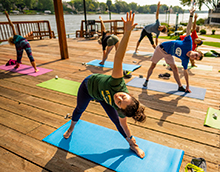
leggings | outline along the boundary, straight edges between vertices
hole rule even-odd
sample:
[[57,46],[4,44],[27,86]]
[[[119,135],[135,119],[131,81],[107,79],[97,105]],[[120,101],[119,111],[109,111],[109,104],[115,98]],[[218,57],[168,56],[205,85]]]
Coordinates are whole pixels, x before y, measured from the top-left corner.
[[149,33],[145,31],[147,30],[143,29],[141,33],[141,35],[138,42],[141,42],[144,37],[147,36],[150,41],[153,46],[154,44],[152,33]]
[[34,61],[34,57],[33,59],[31,48],[29,43],[26,39],[21,41],[17,44],[16,43],[17,58],[17,63],[21,63],[21,62],[23,51],[24,48],[26,52],[31,63],[32,62]]
[[[72,120],[75,122],[77,122],[87,107],[90,101],[94,99],[89,95],[87,87],[87,83],[90,76],[84,79],[84,80],[81,84],[79,88],[78,94],[77,97],[77,105],[75,109],[72,114]],[[115,125],[120,133],[121,133],[124,138],[128,137],[127,136],[122,127],[120,124],[120,123],[117,111],[110,105],[103,101],[99,101],[102,106],[106,112],[109,117]]]

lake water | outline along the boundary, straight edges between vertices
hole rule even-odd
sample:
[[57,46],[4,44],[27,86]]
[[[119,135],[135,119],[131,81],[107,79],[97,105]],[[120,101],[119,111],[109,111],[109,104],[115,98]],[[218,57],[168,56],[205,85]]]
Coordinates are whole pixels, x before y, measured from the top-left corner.
[[[47,20],[50,22],[51,28],[55,33],[57,36],[57,32],[55,15],[10,15],[10,19],[13,21],[30,21],[43,20]],[[75,37],[75,34],[76,30],[80,30],[81,20],[84,20],[84,15],[64,15],[66,34],[74,34]],[[155,22],[155,14],[136,14],[135,19],[135,23],[138,23],[138,26],[143,26]],[[189,13],[184,13],[186,14],[179,14],[179,18],[178,23],[183,22],[187,22],[189,18]],[[125,14],[112,14],[110,19],[121,19],[121,17],[127,18]],[[164,14],[160,14],[159,17],[159,21],[162,22],[167,22],[168,18],[169,15]],[[176,22],[176,14],[170,14],[169,24],[175,24]],[[99,20],[99,14],[95,14],[97,15],[87,15],[87,20]],[[208,18],[208,13],[200,13],[198,14],[198,18],[204,18],[202,19]],[[103,20],[109,20],[109,15],[107,14],[101,14]],[[4,15],[0,15],[0,21],[7,21],[6,16]]]

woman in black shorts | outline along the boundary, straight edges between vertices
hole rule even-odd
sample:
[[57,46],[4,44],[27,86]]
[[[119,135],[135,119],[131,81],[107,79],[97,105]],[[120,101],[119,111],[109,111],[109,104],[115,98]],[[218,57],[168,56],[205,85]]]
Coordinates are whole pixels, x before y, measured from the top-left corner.
[[102,44],[103,52],[103,56],[102,61],[98,64],[103,65],[104,65],[105,62],[108,56],[108,55],[115,45],[115,50],[117,50],[119,44],[119,40],[117,36],[113,35],[107,35],[106,32],[105,26],[101,17],[100,15],[99,18],[101,22],[101,26],[103,29],[102,35],[99,39],[98,41],[100,45],[101,44]]

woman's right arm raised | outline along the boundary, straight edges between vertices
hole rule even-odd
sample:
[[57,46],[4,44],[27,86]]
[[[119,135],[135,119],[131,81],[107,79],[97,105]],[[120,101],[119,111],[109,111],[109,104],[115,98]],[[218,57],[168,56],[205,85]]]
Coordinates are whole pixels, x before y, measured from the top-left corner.
[[13,24],[10,19],[8,14],[6,10],[5,13],[5,14],[9,22],[10,27],[11,26],[13,33],[14,36],[17,35]]
[[124,23],[124,34],[121,40],[118,48],[115,54],[114,60],[114,64],[112,73],[112,77],[115,78],[119,78],[123,77],[123,73],[122,64],[125,53],[129,39],[131,32],[137,24],[136,22],[134,25],[134,18],[135,14],[133,12],[133,15],[131,10],[129,14],[128,12],[126,15],[126,22],[122,17],[122,19]]

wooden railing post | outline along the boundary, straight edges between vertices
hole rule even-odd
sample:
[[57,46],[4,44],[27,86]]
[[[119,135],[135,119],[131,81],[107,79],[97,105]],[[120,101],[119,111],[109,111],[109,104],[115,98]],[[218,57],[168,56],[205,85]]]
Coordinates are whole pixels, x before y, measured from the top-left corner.
[[50,25],[48,20],[47,23],[47,24],[49,32],[49,37],[52,38],[52,33]]
[[42,39],[41,34],[40,27],[40,23],[38,23],[38,29],[40,37],[40,39]]
[[61,59],[65,59],[69,58],[68,55],[68,51],[66,37],[64,21],[63,11],[62,0],[53,0],[54,2],[54,6],[56,18],[56,20],[58,32],[59,43],[60,47]]

